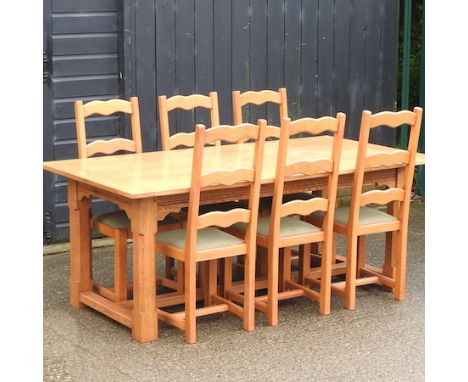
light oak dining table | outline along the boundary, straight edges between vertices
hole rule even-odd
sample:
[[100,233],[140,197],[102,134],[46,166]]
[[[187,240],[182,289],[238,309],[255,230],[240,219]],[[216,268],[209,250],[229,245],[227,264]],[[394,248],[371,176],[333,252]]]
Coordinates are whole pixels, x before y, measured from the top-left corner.
[[[157,222],[171,212],[176,212],[188,205],[192,163],[192,149],[173,150],[45,162],[42,167],[47,171],[66,177],[68,181],[68,200],[70,228],[70,304],[77,308],[88,306],[132,329],[132,337],[139,342],[155,341],[158,336],[158,309],[156,287],[155,235],[158,229]],[[94,292],[91,268],[91,240],[90,217],[91,201],[93,197],[105,199],[125,210],[130,219],[133,236],[133,301],[113,302]],[[204,172],[246,167],[252,162],[253,144],[243,143],[207,147],[204,154],[203,165]],[[314,160],[320,157],[329,157],[331,152],[331,136],[290,139],[287,157],[293,160]],[[262,179],[261,197],[271,196],[273,192],[278,141],[266,141]],[[346,138],[343,142],[340,167],[339,186],[351,186],[353,179],[358,142]],[[214,186],[201,194],[201,204],[207,204],[248,198],[248,188],[241,186],[227,188]],[[291,193],[321,190],[326,186],[326,178],[318,176],[313,177],[299,176],[294,180],[286,183],[284,193]],[[399,168],[380,168],[366,173],[365,182],[392,186],[403,180]],[[369,145],[369,154],[392,151],[397,149],[378,145]],[[424,154],[417,154],[416,165],[422,165],[425,161]]]

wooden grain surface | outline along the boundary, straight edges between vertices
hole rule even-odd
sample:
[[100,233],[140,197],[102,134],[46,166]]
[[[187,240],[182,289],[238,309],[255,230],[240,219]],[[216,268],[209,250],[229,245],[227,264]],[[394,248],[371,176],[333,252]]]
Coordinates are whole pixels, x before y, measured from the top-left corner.
[[[183,149],[179,150],[162,151],[103,157],[44,162],[43,167],[46,171],[52,172],[97,188],[132,199],[187,193],[190,185],[192,149]],[[249,143],[206,147],[203,166],[205,172],[233,169],[243,167],[251,162],[253,153],[253,144]],[[330,157],[332,139],[326,135],[321,137],[299,138],[291,140],[288,157],[295,160],[302,159],[310,161],[322,157]],[[278,141],[267,141],[265,147],[265,152],[262,176],[262,184],[274,182]],[[354,173],[355,163],[358,141],[344,139],[340,167],[340,175]],[[370,153],[379,153],[390,152],[397,149],[378,145],[369,145]],[[425,163],[425,154],[418,154],[416,164],[420,165]]]

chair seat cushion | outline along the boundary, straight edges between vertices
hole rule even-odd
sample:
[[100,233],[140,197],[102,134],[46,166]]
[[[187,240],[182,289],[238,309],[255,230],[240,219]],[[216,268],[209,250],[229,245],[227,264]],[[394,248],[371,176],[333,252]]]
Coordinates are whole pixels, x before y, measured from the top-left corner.
[[[375,208],[367,207],[361,207],[359,214],[359,226],[384,223],[396,221],[397,218],[382,211]],[[349,211],[349,207],[348,206],[344,207],[340,207],[335,210],[335,215],[334,217],[335,223],[346,225],[348,222]],[[323,212],[317,212],[312,215],[322,218],[324,214]]]
[[[289,217],[285,217],[281,219],[280,228],[280,237],[284,237],[303,234],[307,234],[321,231],[321,229],[307,222],[301,220],[297,218]],[[263,236],[268,236],[270,227],[270,216],[265,217],[258,218],[257,234]],[[245,230],[246,228],[246,223],[238,223],[234,225],[234,229]]]
[[[93,217],[94,220],[101,223],[117,229],[124,229],[129,230],[131,226],[130,220],[124,210],[115,211],[104,213]],[[179,223],[179,221],[170,215],[169,215],[161,221],[158,222],[158,225],[162,225],[175,224]]]
[[[197,250],[200,251],[220,248],[243,244],[246,242],[219,229],[211,227],[207,227],[198,231],[197,240]],[[179,229],[162,233],[156,235],[156,241],[167,244],[180,249],[185,249],[186,232],[186,228]]]

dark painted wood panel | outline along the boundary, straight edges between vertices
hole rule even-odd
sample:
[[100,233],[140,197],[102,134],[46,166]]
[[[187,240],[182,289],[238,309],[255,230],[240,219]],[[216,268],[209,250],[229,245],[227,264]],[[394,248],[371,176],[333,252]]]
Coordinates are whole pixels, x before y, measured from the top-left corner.
[[[176,64],[176,84],[177,94],[188,95],[193,94],[195,86],[194,71],[194,0],[177,0],[177,15],[175,21],[176,47],[175,66]],[[176,132],[190,132],[194,130],[194,111],[177,110],[176,113]]]
[[[195,53],[195,93],[199,94],[208,95],[210,91],[214,91],[214,37],[213,0],[195,0],[194,27],[195,31],[194,35]],[[202,108],[198,108],[195,112],[195,123],[201,123],[207,126],[211,126],[209,110]]]
[[232,47],[231,40],[231,0],[214,0],[214,86],[218,94],[220,117],[221,124],[232,124],[232,116],[231,95],[232,87],[231,70],[232,64],[231,51]]
[[317,69],[318,25],[318,0],[310,0],[303,3],[302,16],[302,44],[301,67],[302,98],[301,101],[301,116],[317,117],[317,96],[318,92],[317,81]]
[[103,77],[92,76],[88,77],[75,77],[68,79],[54,79],[53,84],[54,94],[56,98],[65,97],[86,97],[111,94],[118,94],[118,76],[114,75]]
[[103,74],[117,74],[119,71],[118,60],[118,56],[114,54],[112,55],[80,56],[65,56],[54,58],[53,63],[53,67],[54,77],[71,76],[96,75]]
[[347,113],[349,109],[349,82],[350,68],[349,64],[350,54],[349,48],[350,34],[350,20],[351,0],[336,0],[335,5],[334,54],[334,72],[335,82],[334,91],[335,111]]
[[111,12],[112,13],[86,14],[88,13],[80,14],[54,14],[52,20],[52,32],[54,35],[61,34],[86,33],[101,33],[118,32],[117,13]]
[[[156,26],[156,75],[157,95],[165,95],[169,98],[177,93],[176,85],[175,46],[175,0],[160,0],[155,2]],[[169,112],[169,121],[171,134],[176,133],[176,120],[174,112]],[[157,132],[158,142],[158,149],[161,149],[159,122],[158,118]]]
[[284,61],[285,83],[288,93],[289,115],[291,119],[298,119],[301,115],[300,111],[301,95],[301,52],[302,48],[301,27],[301,2],[293,1],[286,1],[285,8],[285,42],[284,51],[285,57]]
[[[268,29],[267,16],[267,0],[258,0],[251,3],[250,36],[250,90],[259,91],[266,89],[268,87],[267,80],[267,33]],[[267,114],[266,106],[252,106],[250,108],[250,122],[255,124],[258,118],[266,118]]]
[[[250,19],[249,0],[238,0],[232,2],[232,7],[231,11],[232,17],[232,66],[231,64],[232,71],[231,75],[232,85],[232,90],[237,90],[241,92],[249,91],[250,87],[250,56],[249,52],[250,48]],[[249,107],[243,107],[243,117],[247,122],[249,119]]]
[[114,54],[118,52],[118,39],[116,33],[105,33],[107,34],[91,35],[61,35],[52,37],[52,51],[54,56],[69,55],[103,54]]
[[333,1],[322,1],[319,6],[318,41],[318,89],[317,112],[318,116],[332,115],[335,109],[334,100],[334,48],[334,24],[335,12]]
[[97,12],[102,11],[106,12],[113,11],[117,11],[118,7],[118,0],[82,0],[78,1],[74,0],[52,0],[52,10],[54,13],[67,12]]
[[[86,133],[88,138],[92,138],[112,136],[116,136],[119,134],[120,122],[120,116],[110,116],[108,117],[90,117],[86,119]],[[65,140],[76,139],[76,125],[74,119],[69,119],[65,120],[56,120],[54,123],[54,138],[56,141],[61,140]]]
[[[276,91],[279,88],[285,86],[285,11],[285,4],[284,0],[268,0],[268,15],[267,26],[268,30],[267,53],[267,77],[268,88]],[[269,104],[267,107],[267,117],[268,123],[279,126],[279,107],[275,104]]]
[[359,139],[359,129],[362,110],[364,109],[365,103],[364,85],[366,80],[365,75],[365,58],[366,28],[366,0],[356,0],[351,2],[352,6],[350,25],[350,92],[349,96],[350,100],[350,107],[348,112],[347,125],[345,133],[345,137],[355,139]]

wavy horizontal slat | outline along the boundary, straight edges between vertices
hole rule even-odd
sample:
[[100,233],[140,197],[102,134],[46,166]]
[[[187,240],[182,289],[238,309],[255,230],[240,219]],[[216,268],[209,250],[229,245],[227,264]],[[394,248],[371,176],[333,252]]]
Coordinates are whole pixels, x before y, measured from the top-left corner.
[[394,166],[398,164],[408,164],[410,159],[410,154],[406,151],[397,150],[392,152],[384,153],[373,154],[366,157],[364,167],[368,169],[379,166],[386,167],[390,167]]
[[393,188],[385,190],[374,190],[363,193],[360,198],[360,205],[362,206],[373,203],[381,205],[387,204],[393,201],[403,201],[404,197],[404,190],[399,188]]
[[206,174],[201,177],[201,188],[208,186],[216,184],[228,186],[244,181],[253,182],[254,178],[254,169],[238,169],[230,171],[217,171]]
[[194,95],[186,96],[178,95],[167,99],[167,107],[168,111],[178,108],[182,109],[187,110],[193,109],[197,107],[202,107],[210,109],[212,108],[212,103],[210,97],[202,95],[196,94],[192,94]]
[[188,147],[192,147],[194,146],[195,138],[195,134],[193,133],[178,133],[171,136],[169,138],[169,145],[171,149],[180,146]]
[[232,143],[250,139],[258,139],[259,131],[258,126],[253,124],[247,123],[231,126],[227,125],[222,125],[210,128],[205,131],[205,142],[223,141]]
[[134,141],[122,138],[115,138],[110,140],[97,140],[87,145],[86,149],[87,151],[87,156],[93,155],[97,153],[110,154],[117,152],[115,151],[123,150],[132,152],[136,152],[136,146]]
[[301,215],[303,216],[308,215],[316,211],[328,211],[328,199],[321,198],[317,198],[319,197],[308,200],[296,200],[290,201],[282,205],[280,211],[280,216],[283,217],[293,215]]
[[260,92],[248,91],[240,95],[240,102],[241,106],[248,104],[252,104],[259,105],[263,104],[267,102],[271,102],[279,104],[281,101],[280,93],[270,90],[258,91]]
[[298,174],[302,174],[308,176],[324,172],[328,173],[332,172],[333,166],[333,160],[321,159],[323,160],[319,160],[312,162],[297,162],[292,164],[285,167],[285,178]]
[[338,128],[338,119],[331,117],[327,116],[316,119],[308,117],[296,120],[291,122],[290,127],[290,135],[293,135],[301,133],[308,133],[313,135],[317,135],[327,131],[336,132]]
[[370,119],[370,126],[371,128],[384,125],[391,127],[396,127],[400,126],[404,124],[414,125],[416,121],[416,114],[413,112],[404,110],[397,112],[392,112],[386,111],[375,114],[372,115]]
[[207,227],[213,226],[222,227],[227,227],[231,226],[236,223],[240,222],[247,223],[250,221],[251,212],[246,209],[237,208],[229,211],[214,211],[198,216],[197,228],[200,229]]
[[93,114],[98,114],[107,116],[116,112],[132,113],[132,107],[130,102],[125,100],[116,99],[104,101],[100,100],[91,101],[83,106],[83,113],[85,118]]
[[279,138],[280,136],[280,131],[281,131],[279,127],[271,125],[267,125],[266,130],[266,138],[271,137]]

